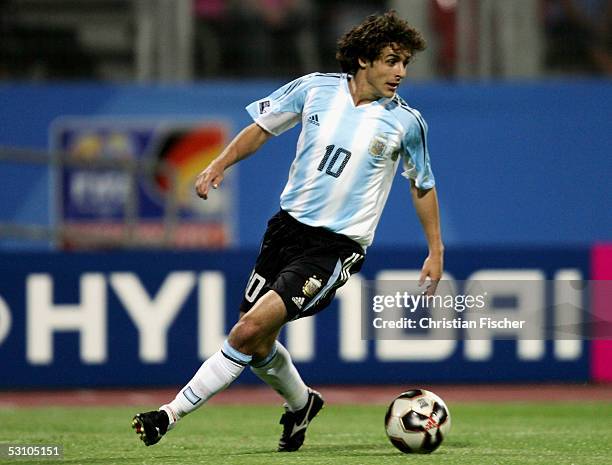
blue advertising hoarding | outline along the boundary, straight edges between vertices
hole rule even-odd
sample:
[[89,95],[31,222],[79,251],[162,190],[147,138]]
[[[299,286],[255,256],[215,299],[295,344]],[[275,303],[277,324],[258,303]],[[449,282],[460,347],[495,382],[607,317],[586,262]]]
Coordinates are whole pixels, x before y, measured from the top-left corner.
[[[0,362],[3,375],[0,379],[1,388],[136,386],[174,386],[185,382],[204,359],[216,351],[237,317],[237,309],[256,254],[255,250],[208,253],[47,253],[5,254],[0,257]],[[422,250],[371,250],[361,273],[352,278],[328,309],[314,317],[290,323],[281,335],[305,379],[312,384],[346,383],[493,382],[588,381],[590,341],[571,341],[570,350],[560,341],[545,341],[534,347],[509,337],[487,344],[453,340],[389,341],[361,339],[359,294],[361,282],[395,274],[418,271],[424,257]],[[589,248],[519,250],[507,249],[461,249],[448,251],[445,264],[451,279],[464,280],[482,272],[506,272],[529,278],[535,274],[542,280],[589,278]],[[256,379],[247,372],[238,381],[246,384]],[[546,294],[545,308],[557,297]]]

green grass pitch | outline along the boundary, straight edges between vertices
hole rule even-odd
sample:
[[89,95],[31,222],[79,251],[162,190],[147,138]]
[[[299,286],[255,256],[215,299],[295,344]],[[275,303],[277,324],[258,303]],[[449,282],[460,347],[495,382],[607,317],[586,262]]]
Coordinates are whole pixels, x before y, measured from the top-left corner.
[[450,406],[453,423],[451,433],[439,449],[431,455],[405,455],[393,448],[385,436],[383,425],[385,406],[328,405],[311,425],[305,444],[299,452],[278,454],[275,450],[281,427],[278,423],[281,407],[208,405],[186,418],[157,445],[145,448],[130,427],[132,415],[142,409],[132,407],[92,408],[73,407],[0,409],[0,443],[33,444],[62,444],[65,457],[61,460],[14,460],[0,459],[0,463],[102,464],[155,464],[266,465],[285,464],[382,465],[386,464],[503,465],[600,465],[612,462],[612,403],[598,402],[582,402],[578,397],[575,403],[458,404]]

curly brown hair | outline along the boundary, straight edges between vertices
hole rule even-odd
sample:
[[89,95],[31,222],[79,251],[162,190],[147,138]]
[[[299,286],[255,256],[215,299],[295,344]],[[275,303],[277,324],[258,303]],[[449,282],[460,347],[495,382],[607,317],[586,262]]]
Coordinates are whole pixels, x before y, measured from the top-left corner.
[[395,10],[391,10],[381,15],[370,15],[361,23],[343,35],[339,40],[337,46],[336,59],[340,64],[343,72],[355,74],[360,67],[358,62],[359,58],[372,62],[380,56],[382,50],[387,46],[392,46],[396,49],[407,50],[411,56],[414,52],[425,50],[427,44],[419,32],[398,16]]

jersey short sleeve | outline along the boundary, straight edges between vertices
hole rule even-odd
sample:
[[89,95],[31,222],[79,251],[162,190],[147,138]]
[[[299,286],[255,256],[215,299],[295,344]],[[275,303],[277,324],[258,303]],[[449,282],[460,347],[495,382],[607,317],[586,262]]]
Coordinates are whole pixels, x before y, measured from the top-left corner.
[[279,135],[295,126],[301,119],[301,115],[309,86],[307,84],[313,75],[307,75],[290,82],[263,99],[253,102],[246,107],[248,113],[257,124],[273,135]]
[[410,109],[413,118],[410,118],[404,137],[403,144],[404,151],[403,156],[404,171],[402,173],[403,176],[414,181],[417,188],[426,190],[434,187],[435,183],[435,179],[431,167],[427,143],[427,125],[418,111]]

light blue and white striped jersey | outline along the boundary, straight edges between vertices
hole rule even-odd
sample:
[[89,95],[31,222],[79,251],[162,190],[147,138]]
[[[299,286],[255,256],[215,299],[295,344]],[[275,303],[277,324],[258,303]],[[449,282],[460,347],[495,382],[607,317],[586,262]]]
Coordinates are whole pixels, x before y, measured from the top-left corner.
[[281,207],[297,220],[310,226],[323,227],[353,239],[365,248],[371,244],[401,156],[405,171],[401,174],[413,180],[420,189],[431,189],[435,183],[430,164],[426,141],[427,125],[418,111],[409,107],[398,95],[355,107],[348,85],[349,75],[313,73],[288,83],[265,98],[252,103],[245,108],[257,124],[276,136],[301,122],[302,128],[297,144],[296,155],[290,170],[288,181],[281,195]]

